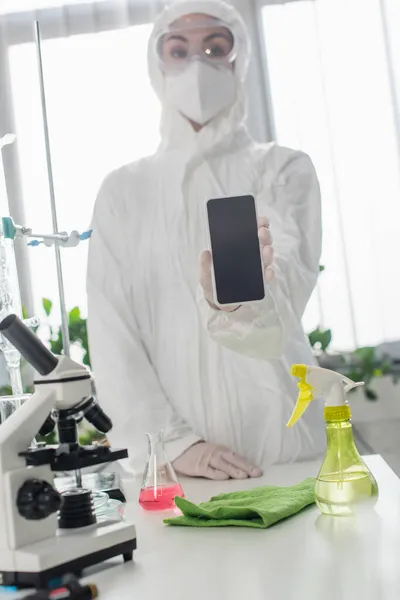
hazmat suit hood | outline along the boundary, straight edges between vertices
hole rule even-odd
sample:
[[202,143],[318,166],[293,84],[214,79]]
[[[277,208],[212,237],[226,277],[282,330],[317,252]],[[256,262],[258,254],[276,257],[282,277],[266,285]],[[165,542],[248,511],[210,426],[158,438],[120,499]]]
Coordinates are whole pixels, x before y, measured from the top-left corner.
[[[151,83],[162,105],[162,113],[160,130],[162,141],[160,150],[172,149],[176,147],[195,147],[195,152],[201,154],[210,149],[221,150],[221,146],[228,147],[233,137],[238,136],[248,141],[248,134],[244,123],[246,115],[246,104],[245,83],[250,53],[250,41],[244,22],[237,10],[229,4],[221,0],[179,0],[163,10],[156,20],[148,45],[148,66]],[[174,108],[165,103],[165,77],[160,67],[155,50],[157,39],[168,27],[172,23],[183,16],[196,13],[203,14],[219,19],[227,25],[234,35],[237,46],[237,56],[234,63],[234,73],[236,84],[236,99],[233,105],[223,111],[196,133],[187,119]]]

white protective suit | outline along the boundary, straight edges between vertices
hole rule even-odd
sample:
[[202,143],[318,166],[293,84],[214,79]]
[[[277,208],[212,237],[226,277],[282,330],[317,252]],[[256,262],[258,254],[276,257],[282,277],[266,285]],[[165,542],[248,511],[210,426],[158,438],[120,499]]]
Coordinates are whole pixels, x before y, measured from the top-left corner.
[[[209,14],[235,26],[242,36],[234,70],[239,89],[236,103],[197,133],[177,111],[164,105],[161,126],[162,142],[156,154],[120,168],[105,178],[95,205],[88,271],[88,320],[91,357],[100,402],[115,424],[109,438],[113,446],[129,448],[130,459],[124,466],[135,472],[143,468],[147,450],[145,432],[164,429],[167,453],[172,461],[199,439],[222,444],[264,469],[268,464],[310,458],[324,448],[321,408],[316,401],[295,428],[285,428],[297,397],[296,381],[288,374],[292,363],[313,363],[312,354],[301,325],[302,314],[317,280],[321,243],[320,190],[313,166],[307,155],[271,144],[255,144],[243,123],[245,116],[244,82],[249,54],[249,42],[241,18],[233,7],[215,0],[189,0],[171,6],[156,22],[152,38],[180,16],[193,13]],[[199,256],[207,246],[204,202],[211,197],[250,194],[256,196],[259,214],[269,218],[273,237],[275,279],[262,303],[246,304],[232,314],[211,309],[199,289]],[[152,83],[162,103],[164,78],[149,41],[149,67]]]

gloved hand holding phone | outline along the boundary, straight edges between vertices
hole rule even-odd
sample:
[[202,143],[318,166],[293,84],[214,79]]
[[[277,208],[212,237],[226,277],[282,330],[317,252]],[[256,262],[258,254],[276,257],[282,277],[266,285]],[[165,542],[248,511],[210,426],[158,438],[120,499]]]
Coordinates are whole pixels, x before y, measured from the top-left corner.
[[242,479],[257,477],[262,476],[262,471],[241,457],[222,446],[206,442],[200,442],[192,446],[173,462],[174,469],[180,474],[195,477],[202,477],[213,480]]
[[[274,271],[272,267],[273,257],[272,236],[269,227],[269,220],[263,216],[258,219],[258,236],[261,248],[262,261],[264,272],[264,278],[267,283],[271,282],[274,277]],[[228,312],[232,312],[238,309],[240,305],[234,306],[217,306],[213,288],[212,275],[212,257],[210,251],[206,251],[201,254],[200,263],[200,283],[204,292],[205,297],[209,304],[214,308]]]

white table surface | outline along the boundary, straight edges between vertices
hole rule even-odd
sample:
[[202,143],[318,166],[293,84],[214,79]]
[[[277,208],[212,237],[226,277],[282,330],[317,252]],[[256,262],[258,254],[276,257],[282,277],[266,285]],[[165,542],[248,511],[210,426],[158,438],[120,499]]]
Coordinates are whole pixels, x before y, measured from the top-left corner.
[[[195,528],[167,527],[161,522],[166,513],[151,513],[144,511],[137,505],[135,484],[126,489],[129,499],[132,493],[135,501],[128,504],[127,512],[134,516],[138,537],[138,549],[135,553],[134,562],[123,565],[115,561],[103,565],[102,570],[88,577],[86,581],[98,584],[101,600],[351,600],[400,600],[400,481],[379,455],[365,458],[379,484],[380,496],[375,509],[357,519],[322,516],[317,507],[311,507],[295,517],[266,530],[231,528]],[[320,462],[271,467],[261,480],[218,482],[199,480],[182,480],[186,496],[196,502],[206,500],[217,493],[245,489],[264,484],[292,485],[307,477],[316,476]]]

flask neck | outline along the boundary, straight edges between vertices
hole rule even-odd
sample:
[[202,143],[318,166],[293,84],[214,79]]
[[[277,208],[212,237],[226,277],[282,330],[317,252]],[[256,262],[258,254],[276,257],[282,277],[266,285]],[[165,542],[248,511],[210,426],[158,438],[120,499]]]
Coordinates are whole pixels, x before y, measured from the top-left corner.
[[162,431],[160,432],[147,432],[146,434],[148,442],[149,450],[154,449],[158,446],[163,444],[163,433]]
[[155,460],[158,465],[161,465],[168,462],[165,451],[164,447],[163,438],[163,432],[149,433],[146,434],[148,441],[148,456],[150,460]]

